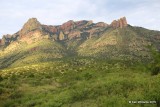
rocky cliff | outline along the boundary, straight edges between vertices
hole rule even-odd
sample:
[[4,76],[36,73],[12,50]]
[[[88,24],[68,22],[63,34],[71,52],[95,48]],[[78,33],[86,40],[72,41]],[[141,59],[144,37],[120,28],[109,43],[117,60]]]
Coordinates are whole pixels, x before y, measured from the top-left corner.
[[[16,33],[12,35],[4,35],[2,39],[0,39],[0,44],[1,46],[7,44],[7,45],[11,43],[11,42],[25,37],[26,39],[26,35],[34,35],[34,33],[38,33],[42,35],[47,35],[47,38],[52,38],[53,40],[57,40],[61,41],[65,40],[69,40],[83,37],[83,38],[87,38],[87,39],[99,34],[99,33],[103,32],[106,28],[123,28],[127,26],[127,21],[125,17],[123,17],[117,20],[115,20],[110,24],[109,24],[102,22],[95,23],[91,20],[86,20],[76,21],[70,20],[66,22],[61,25],[53,26],[55,25],[44,25],[39,22],[36,18],[30,18],[23,26],[21,30]],[[38,35],[37,37],[39,37]],[[30,38],[29,40],[31,40]],[[85,34],[85,37],[84,36]]]
[[126,17],[124,17],[117,20],[115,20],[111,23],[110,27],[111,26],[114,28],[120,28],[118,27],[122,28],[127,26],[128,25],[127,22]]
[[23,27],[20,31],[19,33],[21,37],[22,36],[26,34],[31,31],[39,29],[40,31],[42,28],[42,27],[39,21],[35,18],[32,18],[30,19],[25,23]]

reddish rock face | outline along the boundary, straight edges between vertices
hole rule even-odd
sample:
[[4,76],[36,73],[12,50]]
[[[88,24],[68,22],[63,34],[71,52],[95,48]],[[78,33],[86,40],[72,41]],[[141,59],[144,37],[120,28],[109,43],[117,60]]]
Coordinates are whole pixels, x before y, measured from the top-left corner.
[[80,37],[81,33],[80,31],[72,31],[68,34],[68,38],[71,39],[76,37]]
[[61,30],[66,31],[73,29],[75,26],[73,21],[71,20],[61,25],[60,28]]
[[58,29],[56,27],[52,26],[43,25],[43,29],[48,32],[54,33],[54,34],[58,32]]
[[[92,20],[88,21],[88,20],[75,21],[71,20],[61,25],[55,26],[41,25],[41,23],[35,18],[31,18],[26,22],[21,30],[16,33],[12,35],[6,35],[1,39],[0,40],[0,45],[10,44],[11,42],[16,40],[19,39],[23,39],[27,36],[29,37],[33,35],[33,33],[34,33],[38,34],[34,36],[38,37],[41,36],[45,34],[49,34],[51,36],[55,35],[54,36],[52,39],[54,38],[54,40],[63,40],[75,38],[83,36],[89,35],[89,37],[103,31],[106,27],[110,26],[114,28],[122,28],[127,26],[127,21],[125,17],[115,20],[109,25],[103,22],[93,23],[93,21]],[[158,36],[157,38],[159,38]]]
[[126,27],[127,26],[127,22],[126,17],[122,17],[124,18],[120,18],[119,22],[120,24],[121,29],[122,27]]
[[0,39],[0,45],[2,45],[2,39]]
[[115,20],[111,23],[110,27],[111,26],[114,28],[120,28],[118,27],[122,28],[127,26],[127,21],[125,17],[122,18],[118,19],[120,20]]
[[98,24],[97,22],[95,26],[98,27],[107,27],[109,25],[103,22],[98,22]]
[[76,26],[80,26],[84,25],[88,23],[88,21],[82,20],[81,21],[77,21],[75,22]]
[[24,25],[20,32],[21,37],[22,36],[27,33],[36,29],[40,29],[41,31],[42,28],[40,22],[35,18],[30,18]]

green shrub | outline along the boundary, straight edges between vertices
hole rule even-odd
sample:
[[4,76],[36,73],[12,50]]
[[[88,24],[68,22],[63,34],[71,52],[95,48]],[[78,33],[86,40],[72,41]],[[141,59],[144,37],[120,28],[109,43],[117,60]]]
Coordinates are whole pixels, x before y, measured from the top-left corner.
[[158,75],[159,72],[160,74],[160,65],[158,65],[154,66],[151,70],[151,75]]
[[4,91],[4,90],[1,86],[0,89],[0,96]]
[[0,76],[0,82],[4,80],[3,79],[1,75]]
[[84,74],[85,81],[86,80],[88,80],[92,78],[92,74],[88,72]]
[[19,91],[13,91],[15,92],[11,93],[10,98],[13,99],[17,99],[22,97],[23,95],[23,93]]

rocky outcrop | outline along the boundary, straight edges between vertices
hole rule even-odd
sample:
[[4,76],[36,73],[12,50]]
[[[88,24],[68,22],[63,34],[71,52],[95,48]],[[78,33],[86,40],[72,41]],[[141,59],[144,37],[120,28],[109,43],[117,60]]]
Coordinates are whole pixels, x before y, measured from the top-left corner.
[[3,35],[1,42],[1,45],[9,44],[12,40],[12,35],[6,34],[8,35]]
[[24,25],[20,32],[21,37],[22,36],[29,32],[37,29],[42,30],[42,27],[39,21],[35,18],[30,18]]
[[111,27],[116,28],[123,28],[127,26],[128,25],[127,22],[126,17],[122,17],[124,18],[120,18],[119,20],[114,20],[110,25]]
[[75,28],[75,25],[73,20],[71,20],[65,23],[60,26],[60,30],[66,31],[71,30]]
[[17,40],[17,36],[18,36],[16,32],[15,34],[11,35],[10,34],[4,35],[3,36],[1,40],[0,38],[0,45],[8,45],[13,41]]
[[107,27],[109,25],[103,22],[99,22],[94,25],[97,27]]
[[71,31],[68,35],[68,38],[71,39],[76,38],[81,36],[81,32],[78,30],[73,30],[75,31]]
[[63,32],[61,31],[59,35],[59,40],[64,40],[65,38],[65,36]]
[[75,21],[76,27],[82,26],[88,23],[88,21],[84,20],[80,20],[82,21],[76,21],[76,23]]
[[94,23],[93,22],[91,19],[90,22],[89,20],[85,26],[88,26]]
[[[32,39],[27,39],[29,38],[39,38],[44,39],[46,38],[51,39],[55,41],[58,40],[62,40],[78,38],[90,38],[90,37],[98,35],[105,30],[106,27],[121,28],[126,27],[127,25],[127,21],[125,17],[124,17],[117,20],[115,20],[109,25],[103,22],[93,23],[93,21],[91,20],[86,20],[76,21],[70,20],[66,22],[61,25],[55,26],[41,25],[41,23],[35,18],[31,18],[26,22],[21,30],[16,33],[12,35],[6,35],[1,39],[0,40],[0,45],[10,44],[11,42],[16,40],[19,39],[23,39],[28,40],[28,42],[29,44]],[[40,37],[43,36],[45,37]],[[46,35],[48,36],[45,36]]]
[[54,34],[55,34],[59,31],[58,30],[55,26],[50,26],[44,25],[42,26],[44,31]]

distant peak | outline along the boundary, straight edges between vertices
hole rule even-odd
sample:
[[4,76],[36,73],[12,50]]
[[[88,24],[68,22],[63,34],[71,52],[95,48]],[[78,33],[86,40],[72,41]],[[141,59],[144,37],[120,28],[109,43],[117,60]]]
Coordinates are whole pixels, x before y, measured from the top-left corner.
[[28,22],[31,21],[38,21],[37,18],[30,18],[29,17]]
[[70,20],[66,22],[61,25],[60,28],[63,30],[69,30],[74,28],[75,27],[74,22],[73,20]]
[[127,22],[126,17],[123,17],[117,20],[115,20],[111,23],[110,27],[111,26],[114,28],[122,28],[127,26],[128,25]]
[[74,21],[72,20],[70,20],[66,22],[74,23]]
[[25,34],[29,32],[37,29],[41,29],[41,23],[35,18],[30,18],[24,25],[21,31],[21,35]]
[[37,18],[32,18],[28,19],[28,21],[24,24],[23,28],[24,27],[28,25],[33,26],[37,26],[41,25],[39,21],[38,22]]
[[108,24],[103,22],[100,22],[96,23],[96,26],[101,27],[107,27],[108,25]]

